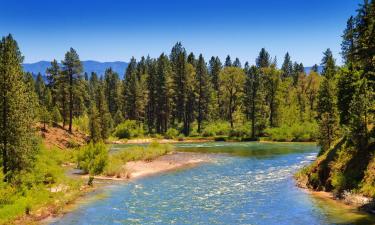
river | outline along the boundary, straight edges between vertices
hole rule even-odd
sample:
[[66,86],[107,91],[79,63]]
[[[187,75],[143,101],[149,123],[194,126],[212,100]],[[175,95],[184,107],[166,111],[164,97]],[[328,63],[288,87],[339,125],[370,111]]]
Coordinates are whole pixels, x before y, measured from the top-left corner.
[[178,151],[199,152],[203,154],[209,154],[213,158],[213,162],[196,167],[145,178],[130,182],[110,185],[95,194],[71,212],[51,223],[56,225],[83,224],[189,224],[288,224],[375,224],[375,218],[343,206],[332,201],[314,196],[295,186],[293,174],[314,159],[319,149],[313,144],[267,143],[248,142],[250,143],[214,143],[180,144],[176,145]]

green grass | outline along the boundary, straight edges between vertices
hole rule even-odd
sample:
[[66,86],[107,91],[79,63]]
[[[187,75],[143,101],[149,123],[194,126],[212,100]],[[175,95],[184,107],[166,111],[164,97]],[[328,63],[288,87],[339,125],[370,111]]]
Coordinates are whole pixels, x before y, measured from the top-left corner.
[[129,148],[124,149],[110,155],[108,164],[104,170],[103,174],[107,176],[115,176],[119,177],[126,173],[124,166],[127,162],[140,160],[144,160],[149,161],[166,154],[172,151],[172,146],[167,144],[152,143],[146,146],[136,146]]
[[[32,214],[37,210],[43,207],[51,207],[58,210],[69,201],[75,198],[75,196],[79,194],[79,189],[81,185],[80,181],[74,180],[67,177],[64,169],[61,165],[67,162],[71,162],[75,158],[70,150],[63,151],[56,149],[47,150],[42,144],[35,163],[35,167],[31,171],[18,174],[11,183],[3,182],[3,175],[0,171],[0,224],[11,223],[16,219],[29,213]],[[59,186],[66,188],[66,191],[54,192],[50,192],[51,188],[55,188]]]

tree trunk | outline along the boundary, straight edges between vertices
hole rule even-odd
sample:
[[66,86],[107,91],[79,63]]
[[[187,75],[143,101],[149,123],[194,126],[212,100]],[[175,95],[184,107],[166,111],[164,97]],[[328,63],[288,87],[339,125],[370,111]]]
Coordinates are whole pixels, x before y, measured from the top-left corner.
[[232,130],[233,128],[233,119],[232,112],[233,114],[232,109],[232,96],[230,97],[229,106],[229,117],[231,128]]
[[[3,163],[3,167],[4,181],[5,183],[7,181],[7,177],[8,167],[7,162],[8,164],[7,149],[7,134],[5,133],[2,138],[3,138],[2,142],[3,146],[2,152],[3,160],[2,158]],[[3,130],[6,130],[7,124],[7,116],[6,118],[7,112],[7,100],[5,95],[4,93],[3,100],[3,122],[2,120],[3,126]]]
[[73,76],[71,73],[69,76],[70,83],[69,90],[69,132],[72,133],[72,127],[73,111]]
[[256,138],[255,137],[255,95],[253,91],[252,107],[251,117],[253,118],[251,118],[252,124],[252,139]]

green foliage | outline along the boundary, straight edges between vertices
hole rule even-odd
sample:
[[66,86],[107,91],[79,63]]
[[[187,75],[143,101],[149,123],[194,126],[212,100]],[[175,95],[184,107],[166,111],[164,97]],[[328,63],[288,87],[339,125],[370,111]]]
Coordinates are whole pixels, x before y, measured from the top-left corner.
[[174,128],[168,128],[168,129],[164,136],[166,137],[164,138],[171,139],[176,138],[179,134],[178,130]]
[[33,169],[27,172],[20,173],[12,179],[12,182],[3,182],[4,174],[0,172],[0,224],[12,224],[12,221],[17,218],[35,211],[44,206],[52,207],[60,208],[73,198],[78,194],[80,185],[79,181],[74,181],[66,177],[65,171],[61,166],[63,163],[72,162],[73,158],[73,153],[69,151],[62,151],[58,149],[46,149],[43,145],[39,145],[40,150],[36,157],[35,166]]
[[104,169],[103,173],[105,176],[116,177],[121,177],[125,172],[126,174],[126,170],[125,170],[123,161],[115,154],[116,155],[110,155],[109,158],[107,166]]
[[29,92],[32,90],[28,85],[24,83],[22,65],[23,58],[16,42],[11,35],[5,36],[0,42],[0,97],[0,117],[2,122],[0,124],[0,157],[2,164],[2,168],[7,180],[14,176],[18,173],[32,168],[35,161],[35,156],[38,150],[37,143],[34,132],[36,114],[37,114],[35,93]]
[[91,176],[101,174],[108,162],[108,150],[106,145],[102,142],[97,143],[95,144],[91,142],[86,146],[81,147],[81,148],[77,154],[77,166],[78,168],[83,170],[85,173],[89,173]]
[[138,123],[134,120],[125,120],[124,122],[118,125],[115,129],[113,133],[113,135],[121,139],[127,138],[126,139],[138,137],[142,137],[144,135],[144,131],[142,125],[136,124]]
[[202,134],[204,137],[219,136],[228,136],[231,129],[230,127],[230,123],[225,121],[215,121],[207,124],[205,124],[203,129]]
[[[84,115],[77,117],[73,118],[73,126],[81,132],[86,133],[84,134],[89,134],[90,131],[89,126],[89,118],[87,114],[84,114]],[[55,115],[58,116],[58,115],[59,114]]]
[[[60,112],[58,108],[58,107],[55,106],[53,109],[51,118],[53,122],[53,123],[57,124],[61,122],[62,121],[62,117]],[[73,120],[73,124],[75,123]]]
[[292,124],[291,126],[285,125],[275,128],[268,128],[264,131],[269,135],[270,140],[275,141],[315,141],[317,138],[318,131],[318,127],[316,123],[314,122],[304,122],[306,123],[298,124]]
[[172,151],[172,146],[167,144],[161,144],[154,142],[156,143],[152,143],[147,146],[136,146],[122,150],[113,154],[113,158],[114,157],[121,160],[121,162],[125,164],[126,162],[140,160],[151,160],[159,156],[164,155]]

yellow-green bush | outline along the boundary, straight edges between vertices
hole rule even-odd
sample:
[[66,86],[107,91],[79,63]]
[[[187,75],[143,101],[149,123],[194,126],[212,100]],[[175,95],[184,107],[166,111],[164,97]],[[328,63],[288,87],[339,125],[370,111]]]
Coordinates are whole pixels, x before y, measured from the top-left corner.
[[144,134],[143,126],[141,124],[137,124],[137,121],[133,120],[125,120],[124,122],[118,125],[115,129],[113,133],[114,136],[119,138],[122,139],[126,139],[138,137],[142,137]]
[[84,114],[84,115],[78,117],[74,117],[72,123],[75,128],[82,132],[86,134],[89,134],[89,119],[87,115],[88,114]]
[[269,128],[265,129],[265,133],[269,134],[269,139],[275,141],[315,141],[317,136],[318,127],[316,123],[316,122],[305,122],[301,124],[294,124],[290,126],[285,125],[279,126],[281,127]]

